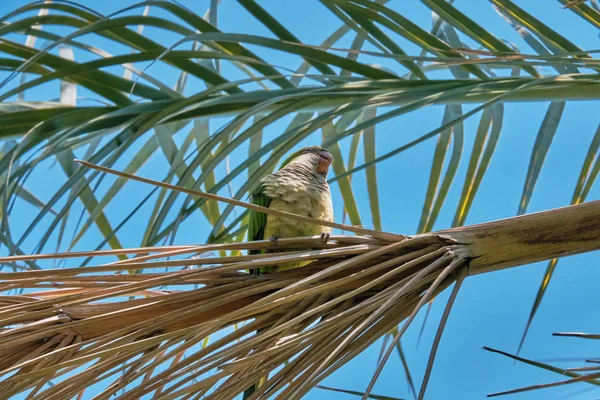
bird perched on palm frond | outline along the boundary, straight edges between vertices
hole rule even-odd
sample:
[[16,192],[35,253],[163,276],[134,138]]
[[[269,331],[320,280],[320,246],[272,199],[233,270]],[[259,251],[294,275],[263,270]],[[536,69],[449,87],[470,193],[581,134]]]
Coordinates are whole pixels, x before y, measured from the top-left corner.
[[[280,170],[264,177],[250,194],[251,202],[264,207],[306,216],[327,221],[333,221],[333,210],[331,194],[326,178],[329,168],[333,161],[332,155],[325,149],[319,146],[312,146],[301,149],[289,156],[282,164]],[[321,235],[325,239],[329,237],[331,228],[262,213],[251,210],[249,215],[248,230],[248,241],[269,239],[275,242],[279,239],[289,237]],[[265,273],[294,268],[302,265],[307,262],[293,262],[275,267],[264,268],[253,273]],[[284,251],[285,249],[269,250],[269,252]],[[251,255],[261,251],[250,251]]]
[[[302,149],[292,154],[282,163],[280,170],[264,177],[250,193],[251,203],[269,208],[306,216],[327,221],[333,221],[333,208],[331,194],[326,178],[330,166],[333,160],[332,155],[325,149],[319,146],[310,146]],[[267,214],[251,210],[249,214],[248,231],[248,241],[269,239],[275,242],[280,238],[319,235],[326,240],[330,236],[331,228]],[[267,273],[299,267],[309,262],[291,262],[250,271],[255,274]],[[256,383],[244,391],[243,399],[250,397],[257,387]],[[287,249],[279,248],[267,252],[285,251]],[[249,250],[250,254],[260,253],[260,250]]]

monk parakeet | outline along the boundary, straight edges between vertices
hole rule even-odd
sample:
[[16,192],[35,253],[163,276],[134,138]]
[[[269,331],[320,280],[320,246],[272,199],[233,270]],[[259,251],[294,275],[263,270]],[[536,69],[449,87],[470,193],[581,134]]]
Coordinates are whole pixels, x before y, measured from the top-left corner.
[[[293,213],[327,221],[333,221],[333,210],[331,194],[326,178],[330,166],[333,160],[332,155],[325,149],[319,146],[312,146],[301,149],[289,156],[282,164],[280,170],[264,177],[250,193],[251,202],[264,207]],[[320,235],[325,238],[329,237],[331,228],[266,214],[251,210],[249,214],[248,231],[248,241],[269,239],[276,242],[279,238]],[[293,262],[275,267],[262,268],[260,272],[265,273],[294,268],[306,264],[306,262]],[[269,252],[282,251],[286,249],[269,250]],[[252,255],[261,251],[250,251]],[[260,271],[250,271],[256,274]]]
[[[333,221],[333,210],[331,194],[326,178],[330,166],[333,160],[332,155],[322,147],[316,146],[310,146],[302,149],[292,154],[282,163],[280,170],[262,178],[259,183],[250,193],[251,203],[265,207],[311,217],[322,220]],[[321,235],[325,239],[329,237],[331,228],[266,214],[250,210],[248,225],[248,241],[269,239],[275,242],[280,238]],[[274,267],[267,267],[249,271],[254,274],[267,273],[299,267],[309,262],[288,262]],[[245,390],[243,399],[249,398],[256,389],[256,384]],[[261,250],[250,250],[249,254],[258,254]],[[282,248],[267,251],[275,252],[287,250]]]

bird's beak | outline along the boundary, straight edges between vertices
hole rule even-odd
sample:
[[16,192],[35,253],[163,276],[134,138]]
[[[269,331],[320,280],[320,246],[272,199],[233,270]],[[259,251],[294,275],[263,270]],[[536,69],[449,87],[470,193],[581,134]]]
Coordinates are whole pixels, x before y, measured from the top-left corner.
[[328,171],[329,166],[331,165],[333,161],[333,157],[332,156],[329,152],[325,151],[322,151],[319,153],[320,157],[319,162],[317,168],[317,172],[321,173],[322,174],[326,174]]

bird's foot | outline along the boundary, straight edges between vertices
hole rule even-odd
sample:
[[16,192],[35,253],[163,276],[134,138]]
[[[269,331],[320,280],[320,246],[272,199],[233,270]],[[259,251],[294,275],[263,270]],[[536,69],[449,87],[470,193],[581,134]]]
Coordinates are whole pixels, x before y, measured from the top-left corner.
[[278,243],[278,237],[277,237],[273,235],[274,236],[270,236],[269,239],[274,245],[277,245]]
[[330,237],[330,233],[328,232],[322,232],[320,236],[321,240],[325,241],[323,242],[326,243],[327,243]]

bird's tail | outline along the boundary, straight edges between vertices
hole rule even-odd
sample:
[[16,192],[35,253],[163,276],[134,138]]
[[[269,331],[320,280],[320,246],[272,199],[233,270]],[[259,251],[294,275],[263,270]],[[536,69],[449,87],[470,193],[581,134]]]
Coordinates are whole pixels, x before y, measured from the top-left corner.
[[248,388],[243,392],[243,396],[242,399],[245,400],[246,400],[255,392],[256,388],[256,384],[254,384]]
[[[263,378],[261,378],[259,382],[255,383],[244,391],[243,394],[242,400],[247,400],[256,390],[259,386],[261,384],[266,380],[264,376]],[[257,334],[259,334],[263,329],[259,329],[261,330],[257,330]]]
[[[257,385],[256,383],[244,390],[242,400],[246,400],[256,391]],[[260,268],[255,268],[257,269],[250,269],[248,270],[249,274],[254,275],[260,275],[261,273]],[[255,334],[259,334],[262,330],[257,330]],[[249,254],[255,254],[256,252],[249,251]]]

